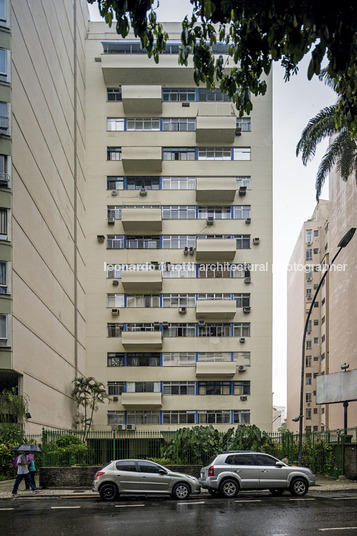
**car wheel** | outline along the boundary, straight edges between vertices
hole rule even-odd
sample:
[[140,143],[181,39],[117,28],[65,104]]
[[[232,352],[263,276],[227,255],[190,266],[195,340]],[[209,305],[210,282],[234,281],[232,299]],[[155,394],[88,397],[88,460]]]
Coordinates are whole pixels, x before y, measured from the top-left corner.
[[280,488],[278,489],[271,489],[269,490],[271,494],[271,495],[275,496],[279,496],[283,494],[285,490]]
[[211,496],[215,496],[216,497],[220,495],[220,491],[216,489],[208,488],[208,491]]
[[227,498],[231,498],[235,497],[238,493],[239,491],[239,486],[238,482],[234,479],[225,479],[222,483],[220,487],[220,492]]
[[172,493],[173,498],[180,500],[187,499],[189,496],[191,492],[189,485],[183,482],[175,485],[175,486]]
[[290,493],[295,496],[303,496],[307,493],[308,489],[308,484],[306,480],[302,478],[296,478],[292,480],[290,487]]
[[106,501],[112,501],[116,499],[119,493],[118,490],[117,486],[113,483],[108,482],[102,485],[99,491],[100,495],[101,498]]

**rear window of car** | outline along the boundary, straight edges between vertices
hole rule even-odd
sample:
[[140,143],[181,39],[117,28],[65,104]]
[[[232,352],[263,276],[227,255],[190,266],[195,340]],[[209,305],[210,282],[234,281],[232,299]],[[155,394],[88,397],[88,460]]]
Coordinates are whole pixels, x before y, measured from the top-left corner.
[[126,461],[118,461],[116,464],[116,469],[120,471],[127,471],[136,472],[136,466],[134,462]]

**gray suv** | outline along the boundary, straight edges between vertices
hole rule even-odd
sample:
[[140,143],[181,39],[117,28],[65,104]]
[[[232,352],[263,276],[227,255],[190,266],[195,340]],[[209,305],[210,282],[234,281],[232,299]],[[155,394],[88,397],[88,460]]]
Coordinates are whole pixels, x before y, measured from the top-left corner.
[[289,466],[272,456],[264,453],[245,451],[238,451],[220,454],[211,459],[206,466],[201,469],[199,481],[202,487],[208,490],[211,495],[220,494],[228,498],[235,497],[240,490],[255,490],[268,489],[274,495],[281,495],[285,490],[289,490],[292,495],[303,496],[307,493],[309,486],[315,484],[316,477],[309,468]]

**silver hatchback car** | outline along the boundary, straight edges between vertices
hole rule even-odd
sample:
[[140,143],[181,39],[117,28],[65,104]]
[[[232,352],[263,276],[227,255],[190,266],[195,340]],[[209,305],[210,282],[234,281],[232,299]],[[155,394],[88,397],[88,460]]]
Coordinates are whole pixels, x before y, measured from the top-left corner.
[[285,490],[289,490],[292,495],[303,496],[307,493],[309,486],[315,484],[316,477],[310,469],[301,467],[289,466],[272,456],[264,453],[245,451],[236,451],[217,455],[209,461],[207,466],[201,469],[199,481],[202,487],[208,490],[211,495],[220,494],[226,497],[235,497],[240,490],[255,490],[268,489],[274,495],[281,495]]
[[187,499],[191,493],[200,493],[200,485],[197,478],[185,474],[174,472],[156,463],[150,461],[138,459],[114,460],[95,474],[92,491],[99,492],[101,498],[108,501],[115,500],[119,495],[160,494],[170,495],[176,499]]

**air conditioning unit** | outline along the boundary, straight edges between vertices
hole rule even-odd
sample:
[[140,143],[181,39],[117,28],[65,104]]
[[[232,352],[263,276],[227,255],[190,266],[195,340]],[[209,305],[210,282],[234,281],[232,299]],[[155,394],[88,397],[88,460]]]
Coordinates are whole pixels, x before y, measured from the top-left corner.
[[308,402],[306,403],[307,407],[310,407],[312,405],[310,404],[312,403]]
[[240,343],[245,343],[245,337],[241,337],[239,340]]
[[169,325],[169,323],[168,322],[162,322],[163,329],[165,327],[166,329]]
[[251,308],[250,306],[247,306],[243,307],[243,313],[247,313],[246,314],[251,312]]
[[244,279],[244,283],[246,284],[250,284],[251,282],[251,277],[245,277]]
[[240,372],[244,372],[246,371],[246,367],[243,365],[239,365],[238,367],[238,371]]
[[189,250],[190,255],[194,255],[195,248],[194,247],[190,247]]
[[112,402],[118,402],[119,398],[118,396],[113,396],[112,400],[114,401]]
[[241,197],[246,195],[247,187],[245,186],[240,186],[239,189],[239,196],[241,196]]
[[119,281],[117,280],[113,280],[112,283],[113,286],[118,286],[119,285]]
[[207,225],[213,225],[214,221],[214,220],[213,216],[208,216],[206,220]]
[[97,240],[99,243],[103,243],[105,240],[105,236],[103,235],[97,235]]
[[251,218],[246,218],[245,221],[246,224],[251,224]]
[[154,327],[159,327],[160,326],[160,322],[154,322]]
[[114,225],[115,223],[115,218],[111,216],[112,217],[108,217],[107,223],[109,224],[107,225]]
[[312,296],[310,295],[308,295],[307,298],[308,301],[312,301]]
[[112,314],[112,316],[119,316],[120,312],[120,310],[116,308],[111,310]]
[[127,430],[134,431],[136,430],[136,425],[134,424],[128,424],[126,427]]
[[242,135],[241,134],[241,127],[237,127],[235,131],[235,135],[238,136]]
[[188,102],[182,102],[182,107],[190,107],[190,103]]
[[205,321],[201,320],[203,321],[199,321],[198,324],[200,326],[205,326]]
[[189,249],[187,246],[184,248],[184,255],[188,255]]
[[118,192],[116,190],[112,190],[114,191],[111,191],[111,196],[115,197],[118,196]]
[[253,238],[253,243],[254,245],[258,245],[260,242],[260,238]]
[[246,395],[242,395],[241,397],[240,395],[240,400],[242,401],[246,401],[247,400],[247,396]]
[[124,424],[120,424],[117,426],[117,430],[120,431],[122,431],[126,430],[126,425]]
[[179,309],[179,313],[181,314],[185,314],[187,312],[187,308],[185,307],[180,307]]
[[140,190],[140,196],[145,196],[147,195],[147,191],[145,187],[146,186],[142,186]]

